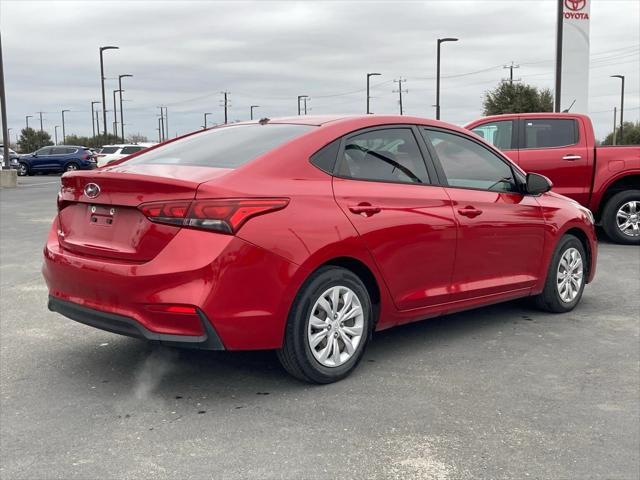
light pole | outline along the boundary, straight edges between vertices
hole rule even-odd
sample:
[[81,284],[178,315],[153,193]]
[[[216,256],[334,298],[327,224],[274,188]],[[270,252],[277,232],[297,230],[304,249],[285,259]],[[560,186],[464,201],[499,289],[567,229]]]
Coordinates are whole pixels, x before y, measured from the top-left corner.
[[157,127],[158,135],[158,143],[162,143],[163,129],[164,131],[162,124],[162,116],[159,116],[158,119],[158,129]]
[[60,128],[60,126],[56,125],[54,127],[54,139],[55,145],[58,145],[58,136],[57,131],[58,133],[58,128]]
[[129,74],[118,75],[119,88],[121,92],[119,96],[120,100],[120,118],[121,130],[122,142],[125,143],[124,126],[123,113],[122,92],[122,83],[121,85],[122,78],[129,77],[133,77],[133,75]]
[[120,49],[116,46],[105,46],[99,47],[100,59],[101,79],[102,99],[102,103],[104,107],[103,110],[103,133],[106,138],[107,133],[107,129],[106,124],[107,126],[106,115],[106,106],[105,87],[104,80],[105,82],[103,59],[103,53],[105,50]]
[[204,113],[204,120],[203,129],[207,129],[207,117],[213,113],[210,112],[206,112],[208,113]]
[[447,37],[448,38],[437,39],[437,61],[436,84],[436,119],[439,120],[440,118],[440,75],[441,53],[441,44],[445,42],[454,42],[459,40],[457,38]]
[[96,125],[95,120],[95,113],[94,106],[95,104],[99,104],[102,102],[98,101],[92,101],[91,104],[91,114],[92,118],[91,120],[92,126],[93,138],[95,139],[96,134],[96,130],[95,125]]
[[622,142],[623,138],[623,120],[624,100],[624,96],[625,76],[623,75],[613,75],[610,77],[615,78],[620,78],[621,80],[621,91],[620,114],[620,124],[619,130],[620,134],[620,142]]
[[254,108],[258,108],[261,106],[257,105],[251,105],[250,108],[250,118],[252,121],[254,117],[253,116]]
[[304,98],[308,98],[308,95],[299,95],[297,98],[297,112],[299,117],[301,114],[301,107],[300,100]]
[[121,89],[117,89],[113,91],[114,119],[114,135],[116,138],[116,142],[118,137],[117,124],[118,124],[117,117],[117,109],[116,94],[119,93],[121,94],[122,90]]
[[62,143],[65,144],[66,142],[65,119],[65,115],[64,117],[65,112],[69,112],[71,110],[64,110],[64,108],[61,112],[62,116]]
[[371,113],[370,108],[370,77],[375,76],[379,76],[382,74],[380,73],[367,73],[366,76],[366,113],[369,114]]
[[26,129],[29,129],[29,118],[33,118],[33,116],[31,115],[27,115],[25,116],[26,124]]

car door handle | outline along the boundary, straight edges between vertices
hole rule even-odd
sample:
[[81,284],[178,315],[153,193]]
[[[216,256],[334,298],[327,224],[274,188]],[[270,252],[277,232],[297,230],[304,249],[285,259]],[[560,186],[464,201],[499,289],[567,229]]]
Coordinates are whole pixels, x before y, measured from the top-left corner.
[[463,216],[469,217],[470,218],[474,218],[482,214],[483,212],[484,211],[474,208],[476,207],[470,206],[466,206],[466,207],[459,209],[458,208],[458,213]]
[[568,161],[573,161],[580,160],[582,157],[580,155],[568,154],[570,155],[566,155],[561,159]]
[[380,213],[381,209],[366,202],[362,202],[357,205],[351,206],[348,207],[351,212],[355,214],[364,215],[362,216],[368,217],[378,213]]

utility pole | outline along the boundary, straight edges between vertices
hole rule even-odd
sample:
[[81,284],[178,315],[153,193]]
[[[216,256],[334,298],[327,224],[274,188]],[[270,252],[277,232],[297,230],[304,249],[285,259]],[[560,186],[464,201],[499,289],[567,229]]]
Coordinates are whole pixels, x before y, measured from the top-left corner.
[[101,80],[102,99],[103,111],[103,134],[106,138],[107,132],[106,104],[105,89],[105,83],[104,85],[105,78],[104,73],[103,52],[106,50],[119,49],[119,47],[113,46],[105,46],[99,48],[100,58]]
[[122,78],[131,77],[133,77],[133,75],[129,74],[118,75],[118,81],[120,92],[119,99],[120,97],[120,119],[121,131],[122,143],[125,143],[124,125],[123,114],[122,86]]
[[33,116],[31,115],[27,115],[25,116],[26,124],[26,129],[29,129],[29,118],[33,118]]
[[399,93],[399,105],[400,115],[403,115],[403,99],[402,94],[404,93],[408,93],[408,90],[403,90],[402,87],[403,83],[407,81],[401,77],[393,82],[398,83],[398,90],[393,90],[393,93]]
[[305,97],[303,98],[304,110],[304,114],[306,117],[307,113],[307,100],[311,100],[310,99],[309,97]]
[[[94,107],[95,104],[99,104],[102,102],[98,101],[92,101],[91,104],[91,113],[92,119],[91,118],[92,127],[93,137],[95,140],[96,132],[96,118]],[[98,134],[99,132],[99,127],[98,129]]]
[[624,103],[625,75],[612,75],[612,78],[621,78],[621,90],[620,113],[620,125],[619,129],[620,135],[620,141],[622,145],[623,139],[623,131],[624,127],[623,125]]
[[231,93],[227,91],[222,91],[221,94],[223,95],[223,99],[224,115],[224,124],[228,124],[228,106],[229,108],[228,95]]
[[[65,110],[63,109],[61,113],[62,115],[62,143],[64,144],[66,143],[66,139],[65,120],[65,115],[64,117],[65,112],[69,112],[71,110]],[[56,143],[57,145],[57,140]]]
[[[513,85],[513,81],[518,82],[522,80],[519,78],[514,80],[513,74],[513,70],[516,69],[520,68],[520,65],[515,65],[513,61],[512,61],[510,65],[507,65],[503,66],[503,69],[509,69],[510,71],[509,78],[508,80],[510,85]],[[505,79],[503,79],[503,83],[504,82],[508,81]]]
[[366,112],[367,114],[371,114],[370,107],[370,77],[375,76],[379,76],[382,74],[380,73],[367,73],[366,76]]
[[561,88],[562,66],[562,58],[563,28],[563,8],[564,0],[556,0],[557,4],[556,23],[556,54],[555,77],[555,85],[554,108],[554,112],[561,112]]
[[613,132],[612,145],[614,145],[614,147],[617,143],[616,137],[617,131],[617,107],[614,107],[614,115],[613,128]]
[[297,113],[299,117],[301,114],[301,99],[306,98],[309,96],[307,95],[298,95],[297,98]]
[[250,108],[250,120],[253,120],[254,118],[253,116],[254,108],[258,108],[261,106],[257,105],[251,105]]
[[113,126],[114,128],[114,135],[116,138],[116,143],[118,140],[118,134],[117,127],[118,123],[117,118],[117,107],[116,94],[119,93],[121,94],[122,90],[121,89],[117,89],[113,91],[113,98],[114,112],[113,110],[114,118]]
[[57,134],[59,126],[57,125],[55,125],[54,128],[54,141],[55,145],[58,145],[58,134]]
[[163,136],[165,140],[169,139],[169,131],[168,112],[168,107],[164,107],[164,113],[163,124],[166,131],[166,135],[163,131]]
[[41,112],[36,112],[39,114],[40,126],[40,132],[43,132],[43,118],[42,116],[44,112],[40,111]]
[[99,121],[100,113],[99,111],[96,111],[96,119],[95,117],[96,125],[96,130],[98,133],[99,136],[100,134],[100,125]]
[[1,36],[0,39],[0,110],[1,110],[0,114],[2,121],[3,152],[4,166],[0,165],[0,168],[10,168],[9,148],[10,140],[8,131],[7,118],[6,97],[4,75],[3,58],[2,51]]
[[445,42],[454,42],[458,41],[458,38],[446,37],[448,38],[442,38],[437,39],[437,57],[436,80],[436,119],[439,120],[440,118],[440,76],[441,54],[441,44]]
[[164,107],[160,106],[159,107],[160,111],[160,115],[158,119],[159,121],[159,126],[161,127],[160,134],[160,142],[164,141],[165,137],[164,118]]
[[156,129],[158,132],[158,143],[162,143],[162,134],[163,130],[162,121],[162,116],[158,117],[158,128]]
[[204,113],[204,120],[203,129],[207,129],[207,117],[213,113],[208,112],[206,113]]

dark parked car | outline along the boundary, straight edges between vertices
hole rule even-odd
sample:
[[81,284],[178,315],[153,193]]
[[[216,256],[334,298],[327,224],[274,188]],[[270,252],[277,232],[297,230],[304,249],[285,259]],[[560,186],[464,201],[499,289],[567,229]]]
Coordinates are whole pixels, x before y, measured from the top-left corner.
[[88,170],[96,168],[96,161],[94,155],[87,147],[80,146],[63,145],[65,146],[46,146],[32,153],[20,156],[19,160],[18,169],[19,175],[32,175],[36,173],[56,173],[79,170]]

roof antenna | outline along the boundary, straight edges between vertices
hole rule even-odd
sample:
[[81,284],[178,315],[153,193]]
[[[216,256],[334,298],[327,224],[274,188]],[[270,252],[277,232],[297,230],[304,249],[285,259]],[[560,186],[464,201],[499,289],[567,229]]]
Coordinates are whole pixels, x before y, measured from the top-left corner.
[[271,120],[267,117],[263,117],[265,118],[260,119],[258,123],[261,125],[265,125],[266,124]]
[[564,113],[569,113],[570,109],[572,108],[576,101],[576,99],[574,99],[570,106],[566,109],[561,112]]

